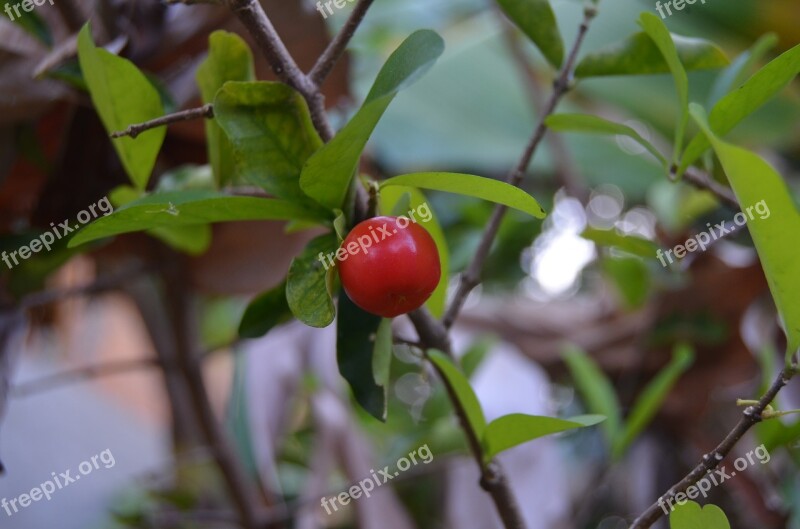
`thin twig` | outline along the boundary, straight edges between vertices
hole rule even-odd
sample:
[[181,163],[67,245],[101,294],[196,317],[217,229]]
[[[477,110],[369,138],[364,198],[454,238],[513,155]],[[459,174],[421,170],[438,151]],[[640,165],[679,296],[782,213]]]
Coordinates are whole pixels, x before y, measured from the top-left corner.
[[213,104],[207,104],[200,107],[185,110],[170,114],[142,123],[129,125],[124,131],[118,131],[114,132],[109,136],[113,139],[128,136],[135,138],[141,133],[151,129],[179,122],[203,118],[209,119],[214,117]]
[[735,210],[739,210],[740,206],[732,190],[728,187],[721,184],[705,173],[696,168],[689,167],[684,174],[684,179],[699,189],[707,190],[713,194],[723,203]]
[[756,405],[747,407],[738,423],[715,449],[702,457],[701,462],[679,482],[674,485],[633,522],[629,529],[646,529],[650,527],[664,515],[664,510],[660,505],[673,499],[678,493],[683,492],[696,483],[720,464],[750,428],[762,421],[762,414],[766,408],[775,398],[778,393],[790,380],[796,373],[795,367],[786,367],[780,374]]
[[69,385],[74,383],[112,375],[118,375],[160,366],[161,362],[156,358],[141,358],[137,359],[110,362],[63,371],[19,384],[11,388],[10,395],[16,398],[25,397]]
[[329,44],[312,68],[308,73],[308,77],[317,87],[321,86],[324,81],[346,48],[374,0],[359,0],[351,12],[349,17],[339,32]]
[[[584,10],[584,17],[567,59],[555,83],[553,92],[540,116],[534,132],[519,161],[509,173],[506,180],[510,185],[519,186],[536,151],[547,131],[546,118],[553,113],[558,104],[571,87],[576,60],[592,20],[597,14],[596,8],[588,5]],[[480,283],[480,274],[507,208],[499,204],[494,210],[474,256],[466,271],[462,274],[456,293],[443,319],[444,327],[450,328],[463,307],[468,295]]]

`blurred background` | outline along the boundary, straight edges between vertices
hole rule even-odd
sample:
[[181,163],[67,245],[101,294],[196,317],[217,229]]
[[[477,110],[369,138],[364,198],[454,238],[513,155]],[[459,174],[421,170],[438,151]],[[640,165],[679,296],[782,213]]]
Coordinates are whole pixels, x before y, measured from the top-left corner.
[[[87,248],[67,249],[64,241],[12,268],[0,265],[0,491],[9,500],[107,450],[115,460],[11,516],[0,509],[0,528],[60,529],[239,527],[230,491],[232,480],[259,502],[268,527],[500,528],[439,382],[406,344],[395,346],[388,421],[381,424],[356,407],[335,365],[335,331],[288,322],[258,340],[240,340],[236,329],[250,298],[282,281],[290,261],[313,235],[271,221],[215,225],[210,248],[200,256],[182,256],[145,234],[129,234]],[[559,416],[593,412],[599,407],[582,390],[609,380],[624,417],[648,382],[668,364],[677,345],[693,352],[654,419],[619,451],[602,427],[540,439],[501,455],[529,528],[621,529],[690,469],[737,421],[736,398],[755,398],[780,366],[783,337],[758,259],[745,230],[665,269],[656,258],[625,255],[582,236],[588,228],[638,235],[667,249],[737,213],[702,190],[668,181],[657,163],[636,144],[623,138],[551,134],[537,154],[524,186],[550,213],[544,222],[509,213],[485,269],[483,284],[471,295],[453,340],[489,419],[512,412]],[[58,0],[20,21],[0,20],[0,249],[11,251],[106,196],[127,179],[85,90],[75,53],[75,33],[91,17],[100,44],[130,59],[150,75],[171,111],[201,104],[193,74],[207,52],[209,32],[222,28],[250,38],[226,8],[208,5],[167,5],[155,1],[105,0],[76,2],[74,11]],[[378,178],[415,171],[457,171],[501,178],[516,161],[551,88],[553,74],[541,56],[488,0],[376,0],[343,59],[322,88],[335,126],[341,126],[358,107],[387,55],[412,31],[426,26],[442,34],[447,50],[427,76],[398,96],[376,129],[362,171]],[[763,444],[773,456],[714,489],[708,499],[724,509],[734,527],[800,528],[799,426],[792,417],[760,425],[735,449],[735,458]],[[800,7],[795,0],[706,0],[664,20],[674,33],[714,40],[733,60],[769,32],[777,39],[759,65],[800,42]],[[598,114],[629,125],[665,152],[679,108],[669,75],[585,79],[558,110]],[[800,190],[800,85],[796,82],[729,136],[773,162],[794,192]],[[311,0],[263,0],[263,5],[300,66],[308,69],[346,18],[348,7],[323,21]],[[446,232],[453,282],[474,253],[493,206],[469,198],[430,194],[430,202]],[[154,171],[153,187],[202,182],[209,177],[202,121],[172,125]],[[318,503],[427,443],[433,461],[413,467],[372,495],[328,515]],[[595,50],[635,32],[641,11],[655,12],[650,0],[615,0],[602,3],[583,50]],[[552,0],[564,40],[570,43],[582,18],[582,2]],[[719,70],[690,73],[693,101],[715,101]],[[576,380],[577,360],[565,364],[564,350],[600,368],[594,381]],[[782,410],[800,406],[800,390],[794,383],[778,398]],[[265,60],[255,53],[258,79],[273,79]],[[226,476],[219,461],[232,461],[242,475]],[[209,431],[209,418],[222,424],[222,441]],[[396,333],[411,337],[414,331],[400,317]],[[187,363],[187,351],[203,351],[198,363]],[[207,401],[192,391],[205,387]]]

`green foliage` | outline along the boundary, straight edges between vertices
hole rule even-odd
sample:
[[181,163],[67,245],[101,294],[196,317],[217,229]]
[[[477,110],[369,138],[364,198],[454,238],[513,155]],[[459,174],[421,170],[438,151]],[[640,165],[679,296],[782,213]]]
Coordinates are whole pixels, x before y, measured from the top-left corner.
[[692,115],[711,143],[728,177],[743,212],[763,201],[770,213],[765,219],[756,214],[748,223],[748,229],[760,258],[762,266],[779,313],[783,321],[787,338],[787,361],[800,347],[800,299],[797,294],[800,290],[800,276],[796,272],[797,264],[800,260],[800,217],[785,183],[777,171],[759,156],[745,149],[726,143],[713,132],[701,105],[692,104]]
[[388,403],[388,392],[389,390],[393,344],[392,319],[388,318],[383,318],[378,327],[375,337],[375,342],[372,357],[372,367],[373,377],[375,384],[383,389],[384,393],[383,397],[385,403]]
[[734,61],[717,76],[708,99],[708,107],[712,108],[718,101],[732,90],[737,88],[743,84],[748,78],[751,72],[762,58],[778,44],[778,36],[772,32],[759,38],[757,42],[746,51],[738,56]]
[[303,165],[322,143],[312,124],[308,110],[302,96],[284,84],[269,82],[228,82],[217,92],[214,105],[216,119],[233,145],[236,162],[237,172],[246,180],[265,189],[268,193],[306,207],[311,210],[325,211],[301,190],[299,178]]
[[[385,358],[373,359],[374,354],[385,356],[385,329],[379,342],[377,337],[384,318],[365,312],[353,303],[344,291],[340,291],[338,301],[337,336],[337,360],[340,373],[349,384],[356,400],[369,414],[381,421],[385,421],[387,414],[387,394],[388,384],[381,386],[377,381],[385,382]],[[383,371],[377,373],[374,369],[374,364]]]
[[559,132],[577,132],[608,135],[621,135],[626,136],[634,140],[647,150],[666,168],[669,164],[664,157],[650,142],[645,139],[635,130],[628,126],[603,119],[596,116],[581,114],[555,114],[548,117],[545,122],[550,129]]
[[288,305],[295,317],[307,325],[320,328],[325,327],[332,323],[335,316],[335,311],[328,281],[329,274],[333,273],[334,269],[326,270],[323,262],[319,259],[320,255],[324,257],[338,248],[339,244],[335,234],[329,233],[317,237],[309,242],[301,254],[293,259],[289,268],[286,286],[286,296]]
[[640,257],[649,259],[655,257],[658,247],[655,243],[647,239],[633,235],[625,235],[620,233],[615,229],[601,229],[588,227],[581,233],[581,237],[594,242],[599,246],[612,247]]
[[401,175],[393,177],[381,182],[381,188],[397,185],[416,187],[425,189],[455,193],[474,197],[504,205],[524,212],[537,218],[544,218],[546,214],[544,210],[534,198],[520,189],[504,182],[474,175],[443,172],[426,172]]
[[23,11],[20,16],[13,19],[13,22],[17,24],[37,39],[48,47],[52,47],[53,43],[53,38],[49,28],[45,22],[35,11],[27,12]]
[[486,428],[483,438],[484,454],[485,463],[490,460],[499,453],[513,447],[538,438],[574,429],[596,425],[605,420],[605,416],[597,415],[578,416],[567,419],[521,414],[509,414],[492,421]]
[[564,359],[574,381],[576,388],[581,395],[589,411],[594,414],[602,415],[607,418],[602,427],[610,445],[619,434],[621,426],[621,408],[611,382],[599,368],[594,361],[579,349],[570,346],[564,353]]
[[[640,32],[619,43],[598,51],[589,53],[579,62],[575,74],[578,78],[605,76],[670,73],[670,67],[653,40],[644,32]],[[715,45],[705,40],[672,35],[672,39],[683,67],[688,71],[720,68],[727,65],[728,61],[723,51]]]
[[162,228],[202,225],[217,222],[249,220],[291,220],[295,219],[320,220],[301,207],[283,200],[238,196],[226,196],[213,191],[201,190],[167,192],[148,195],[127,204],[107,216],[101,217],[85,227],[70,240],[69,247],[73,247],[90,241],[125,233]]
[[238,335],[242,338],[257,338],[266,334],[274,327],[290,319],[292,314],[287,302],[286,289],[286,281],[282,283],[272,289],[261,294],[252,300],[247,307],[242,317],[238,330]]
[[[125,129],[132,124],[147,121],[159,117],[163,114],[163,106],[158,92],[137,67],[131,62],[95,46],[87,23],[80,32],[78,39],[78,54],[82,72],[95,107],[108,133]],[[112,140],[114,146],[126,171],[134,185],[140,189],[145,189],[167,130],[160,127],[143,132],[136,138],[124,137]]]
[[650,274],[646,264],[638,257],[607,257],[600,260],[601,267],[605,274],[612,280],[620,295],[624,307],[629,310],[641,307],[646,301],[650,292]]
[[708,504],[702,507],[694,501],[689,501],[682,505],[676,505],[675,510],[671,512],[669,519],[670,525],[670,529],[730,529],[730,524],[722,509],[712,504]]
[[[195,76],[204,104],[213,103],[218,90],[228,81],[254,81],[255,77],[252,54],[246,42],[236,34],[219,30],[212,33],[209,38],[209,55],[199,66]],[[227,136],[221,131],[219,115],[217,119],[205,121],[208,157],[218,186],[223,186],[235,180],[235,171],[233,148]]]
[[309,159],[302,171],[299,184],[308,196],[330,209],[344,209],[343,204],[362,152],[372,132],[386,109],[399,91],[415,81],[430,68],[443,51],[444,44],[440,36],[429,30],[420,30],[409,36],[388,59],[379,73],[361,108],[336,136]]
[[553,67],[559,68],[563,62],[564,46],[555,15],[550,4],[549,0],[498,0],[499,5],[505,13],[537,46]]
[[441,351],[430,349],[428,353],[428,358],[437,367],[438,371],[444,379],[444,383],[451,388],[452,393],[463,409],[471,428],[480,440],[483,435],[487,423],[481,406],[469,382],[455,364]]
[[[769,63],[751,77],[742,85],[721,99],[713,108],[708,118],[711,130],[718,135],[723,136],[729,132],[745,118],[759,109],[786,87],[800,72],[800,45],[797,45]],[[700,133],[691,141],[682,158],[680,173],[684,172],[710,145],[707,135]]]

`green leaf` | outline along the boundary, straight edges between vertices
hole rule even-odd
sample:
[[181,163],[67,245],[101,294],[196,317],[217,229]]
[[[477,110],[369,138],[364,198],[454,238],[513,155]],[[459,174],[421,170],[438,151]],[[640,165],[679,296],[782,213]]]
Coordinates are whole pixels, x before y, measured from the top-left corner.
[[[783,321],[787,337],[787,359],[799,349],[800,342],[800,276],[797,272],[797,264],[800,260],[800,217],[785,183],[777,171],[759,156],[747,150],[724,142],[711,129],[701,105],[692,104],[692,115],[710,141],[725,171],[742,210],[752,217],[748,223],[748,229],[758,254],[774,300]],[[755,207],[758,214],[750,215]]]
[[407,186],[425,189],[455,193],[474,197],[500,204],[519,210],[537,218],[544,218],[546,214],[544,210],[534,198],[524,191],[507,183],[492,179],[469,174],[442,172],[424,172],[396,176],[381,182],[381,189],[390,186]]
[[19,17],[13,19],[12,21],[20,26],[48,47],[52,47],[53,43],[53,39],[49,28],[42,18],[35,11],[27,12],[23,11]]
[[[770,62],[755,74],[736,90],[726,95],[714,106],[709,117],[710,128],[718,135],[723,136],[729,132],[745,118],[759,109],[788,85],[800,72],[800,45],[797,45]],[[698,134],[690,143],[683,155],[679,174],[683,173],[710,145],[709,141],[704,134]]]
[[652,13],[642,13],[639,22],[644,30],[656,45],[664,58],[674,79],[678,96],[681,114],[676,127],[674,142],[674,149],[672,161],[676,163],[683,148],[684,135],[689,118],[689,84],[687,74],[677,50],[676,44],[663,21],[657,16]]
[[534,42],[548,60],[554,67],[559,68],[563,62],[564,46],[555,15],[550,4],[549,0],[498,0],[498,3],[507,16]]
[[666,168],[668,163],[664,156],[648,141],[641,136],[637,131],[632,128],[625,125],[606,120],[596,116],[581,114],[556,114],[548,117],[545,122],[548,127],[553,130],[559,132],[577,132],[610,135],[621,135],[629,137],[634,140],[646,149]]
[[[132,124],[143,122],[162,116],[164,111],[159,93],[137,67],[126,59],[116,56],[101,48],[94,47],[88,23],[80,31],[78,39],[78,53],[81,69],[94,105],[108,133],[125,129]],[[158,127],[141,133],[137,138],[124,137],[111,140],[130,179],[137,188],[145,189],[166,133],[165,127]]]
[[675,510],[671,512],[669,519],[670,525],[670,529],[731,529],[730,524],[724,512],[717,506],[712,504],[708,504],[702,507],[694,501],[689,501],[682,505],[675,504]]
[[154,228],[146,232],[157,238],[176,250],[192,255],[199,255],[205,252],[211,244],[212,236],[212,231],[209,225],[197,224],[199,225],[191,225],[177,226]]
[[[645,32],[639,32],[622,42],[596,52],[588,54],[581,60],[576,70],[576,77],[583,78],[602,76],[631,75],[643,75],[669,73],[670,67],[651,38]],[[722,49],[705,40],[674,35],[672,37],[682,64],[687,71],[722,68],[729,63]]]
[[383,365],[384,359],[374,360],[373,356],[383,345],[377,343],[377,338],[383,319],[378,316],[365,312],[353,303],[343,290],[339,293],[337,327],[337,360],[340,373],[347,381],[357,402],[371,415],[382,422],[386,420],[387,411],[386,386],[382,387],[376,381],[377,377],[373,364]]
[[328,233],[311,240],[301,254],[292,260],[287,277],[286,294],[288,305],[295,317],[307,325],[320,328],[328,326],[333,320],[335,316],[334,306],[328,283],[328,274],[332,272],[320,258],[320,254],[324,256],[336,250],[339,244],[335,234]]
[[[217,222],[249,220],[278,220],[309,219],[309,213],[295,204],[276,199],[223,195],[213,191],[194,190],[151,194],[129,203],[107,216],[101,217],[85,227],[70,240],[69,248],[97,239],[125,233],[155,229],[206,224]],[[310,220],[318,220],[311,216]]]
[[650,288],[650,274],[648,268],[640,258],[634,257],[609,257],[601,259],[601,267],[604,273],[612,280],[620,295],[623,304],[626,309],[631,310],[641,307],[647,301]]
[[[382,189],[380,194],[381,206],[384,211],[391,211],[391,215],[408,215],[410,211],[416,211],[422,207],[427,207],[427,211],[430,212],[430,218],[426,221],[415,212],[415,216],[420,223],[433,238],[438,250],[442,274],[438,285],[426,303],[427,307],[435,317],[442,317],[446,306],[447,290],[449,283],[449,250],[444,232],[434,212],[427,203],[426,198],[422,192],[415,188],[402,186],[391,186]],[[398,206],[403,206],[398,210]]]
[[455,364],[451,361],[449,357],[440,351],[431,348],[426,355],[435,366],[443,381],[451,390],[463,411],[472,429],[479,439],[483,438],[486,427],[486,420],[479,401],[467,379]]
[[[218,90],[228,81],[253,81],[255,77],[252,52],[246,42],[234,33],[219,30],[212,33],[209,38],[209,55],[199,66],[195,76],[204,104],[213,103]],[[220,187],[235,180],[235,164],[233,148],[228,138],[221,129],[217,119],[206,119],[205,126],[209,161],[212,167],[215,180]]]
[[389,58],[380,71],[368,95],[358,112],[333,139],[310,158],[303,169],[300,180],[300,186],[308,195],[329,209],[342,208],[361,154],[371,134],[384,112],[399,90],[413,83],[430,68],[443,51],[444,44],[440,36],[431,30],[420,30],[409,36]]
[[692,364],[694,359],[694,353],[691,347],[685,344],[681,344],[676,346],[671,360],[642,391],[631,411],[621,434],[615,441],[612,451],[614,459],[621,457],[630,445],[649,424],[658,411],[661,405],[677,381],[689,368]]
[[647,239],[632,235],[625,235],[620,233],[615,229],[601,229],[588,227],[581,233],[581,237],[594,242],[599,246],[613,247],[631,254],[646,258],[655,258],[658,247],[655,243]]
[[779,40],[775,33],[768,33],[759,38],[756,43],[743,53],[738,56],[729,66],[718,75],[711,90],[707,105],[710,109],[723,97],[733,89],[737,88],[743,84],[750,75],[749,72],[753,70],[755,66],[765,55],[777,45]]
[[250,302],[243,315],[238,330],[238,335],[242,338],[257,338],[263,336],[276,326],[290,319],[292,314],[286,299],[286,283],[285,281],[274,288],[259,295]]
[[594,362],[582,351],[570,345],[564,353],[564,359],[576,386],[590,412],[601,415],[608,419],[602,424],[608,440],[611,444],[619,433],[621,421],[620,406],[612,385],[610,381]]
[[493,421],[487,426],[482,439],[484,450],[484,461],[488,462],[498,454],[508,449],[538,438],[565,431],[594,425],[604,421],[605,417],[598,415],[590,415],[578,416],[567,419],[521,414],[509,414],[501,417]]
[[300,189],[299,177],[303,164],[323,144],[313,127],[307,107],[303,99],[296,91],[281,83],[265,82],[228,82],[217,93],[214,104],[216,119],[233,145],[238,171],[243,178],[261,187],[276,197],[300,203],[313,210],[323,210]]
[[374,382],[384,390],[384,400],[388,402],[388,395],[393,344],[392,325],[392,319],[388,318],[383,318],[376,333],[375,341],[372,358],[372,367]]

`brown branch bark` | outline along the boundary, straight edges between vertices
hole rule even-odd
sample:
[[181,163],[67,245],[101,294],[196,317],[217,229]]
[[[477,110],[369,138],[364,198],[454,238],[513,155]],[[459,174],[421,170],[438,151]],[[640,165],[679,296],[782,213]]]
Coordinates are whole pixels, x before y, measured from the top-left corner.
[[766,408],[775,398],[778,393],[790,380],[796,373],[795,367],[787,367],[780,374],[768,390],[754,406],[748,406],[743,412],[742,417],[736,425],[713,451],[703,456],[701,461],[680,481],[671,487],[654,503],[631,524],[630,529],[646,529],[650,527],[665,514],[659,502],[666,502],[674,498],[678,493],[683,492],[703,478],[708,472],[716,468],[725,458],[733,448],[754,425],[762,421],[762,414]]
[[713,194],[723,203],[735,210],[739,210],[740,206],[733,191],[730,188],[719,183],[707,174],[696,168],[689,167],[684,174],[684,180],[698,188],[709,191]]
[[[582,45],[592,19],[596,16],[596,8],[588,5],[584,11],[584,17],[577,35],[559,75],[554,84],[554,89],[545,107],[541,113],[533,134],[516,166],[507,175],[506,182],[516,187],[520,184],[535,153],[546,133],[545,119],[552,114],[560,101],[571,87],[578,53]],[[459,285],[451,303],[443,319],[443,323],[446,328],[451,327],[463,307],[470,292],[479,284],[481,271],[494,241],[507,208],[499,204],[494,210],[474,256],[466,271],[461,276]]]
[[110,136],[112,139],[127,136],[135,138],[141,133],[154,128],[167,125],[178,122],[204,118],[208,119],[214,116],[212,104],[207,104],[200,107],[185,110],[170,114],[142,123],[129,125],[125,130],[113,132]]

